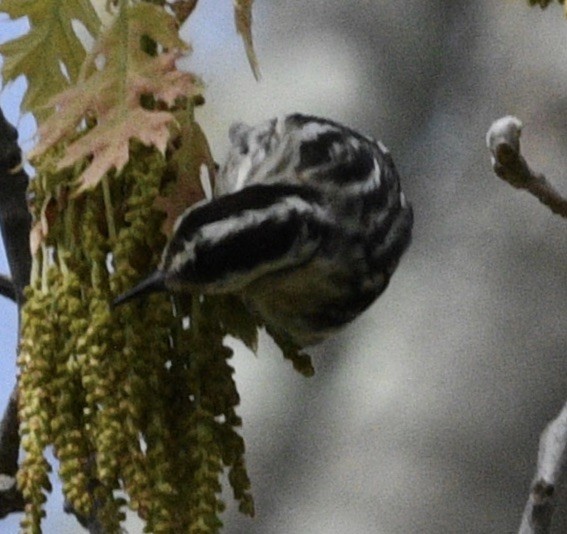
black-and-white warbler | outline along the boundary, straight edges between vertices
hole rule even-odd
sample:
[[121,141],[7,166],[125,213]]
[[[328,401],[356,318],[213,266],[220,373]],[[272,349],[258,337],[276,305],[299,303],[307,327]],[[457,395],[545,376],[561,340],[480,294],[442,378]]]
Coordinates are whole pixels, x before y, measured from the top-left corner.
[[177,220],[173,235],[165,249],[158,270],[114,302],[118,305],[139,295],[162,290],[208,294],[233,292],[241,295],[247,306],[275,331],[302,346],[317,343],[359,315],[383,292],[411,238],[413,213],[400,188],[399,178],[389,151],[381,144],[333,121],[293,113],[252,127],[240,123],[232,126],[229,135],[232,146],[218,177],[213,200],[192,205]]

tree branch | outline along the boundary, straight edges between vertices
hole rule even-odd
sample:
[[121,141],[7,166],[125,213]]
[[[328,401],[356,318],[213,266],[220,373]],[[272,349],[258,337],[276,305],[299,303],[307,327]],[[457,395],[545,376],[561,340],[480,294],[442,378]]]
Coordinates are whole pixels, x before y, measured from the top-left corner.
[[524,512],[521,525],[518,534],[545,534],[551,532],[551,521],[555,506],[556,498],[561,477],[566,466],[567,452],[567,402],[557,418],[550,422],[542,434],[540,440],[537,468],[529,497]]
[[[17,142],[17,130],[8,123],[0,109],[0,231],[4,244],[12,279],[3,276],[0,280],[1,294],[10,297],[18,303],[18,314],[23,301],[23,289],[29,284],[31,267],[31,254],[29,244],[29,236],[31,224],[31,217],[27,208],[26,194],[28,183],[28,177],[22,166],[21,152]],[[20,440],[18,431],[17,398],[17,384],[13,390],[0,425],[0,518],[14,512],[22,511],[24,507],[24,500],[16,485],[15,475],[18,468],[18,460]]]
[[11,279],[11,278],[5,275],[0,275],[0,295],[1,295],[15,302],[16,302],[17,298],[16,292],[14,284]]
[[[537,468],[528,500],[525,507],[519,534],[546,534],[550,532],[552,515],[554,511],[557,492],[561,476],[566,467],[567,449],[567,402],[557,418],[550,422],[542,434],[540,439]],[[523,156],[520,149],[521,121],[514,116],[507,116],[493,122],[487,133],[486,139],[487,145],[491,152],[491,159],[494,172],[501,178],[516,188],[526,189],[555,213],[567,218],[567,200],[546,180],[545,176],[532,170]]]
[[487,145],[492,155],[491,159],[494,172],[501,178],[516,188],[525,189],[537,198],[553,212],[567,218],[567,200],[548,182],[543,174],[533,171],[521,154],[520,147],[520,139],[522,124],[520,120],[512,116],[506,116],[495,121],[488,130],[486,138]]
[[14,387],[0,425],[0,519],[11,513],[23,511],[24,505],[23,497],[16,487],[16,481],[15,477],[18,467],[17,463],[20,443],[18,431],[17,398],[17,387]]
[[31,254],[29,242],[31,219],[27,206],[27,195],[28,177],[22,166],[21,152],[17,142],[17,131],[12,125],[8,123],[0,109],[0,230],[4,244],[18,303],[21,304],[23,297],[23,289],[29,284],[31,268]]

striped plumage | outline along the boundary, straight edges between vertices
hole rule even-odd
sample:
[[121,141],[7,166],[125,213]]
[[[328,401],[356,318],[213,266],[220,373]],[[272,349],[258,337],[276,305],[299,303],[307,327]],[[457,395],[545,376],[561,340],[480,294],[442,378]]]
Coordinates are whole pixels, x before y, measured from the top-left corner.
[[317,343],[361,313],[384,291],[399,260],[410,241],[413,221],[412,209],[401,191],[398,175],[389,152],[380,144],[332,121],[294,113],[256,126],[234,125],[229,132],[232,147],[217,180],[214,199],[191,207],[178,220],[171,240],[166,248],[158,271],[119,299],[118,303],[144,292],[161,289],[206,293],[235,292],[275,331],[302,346]]

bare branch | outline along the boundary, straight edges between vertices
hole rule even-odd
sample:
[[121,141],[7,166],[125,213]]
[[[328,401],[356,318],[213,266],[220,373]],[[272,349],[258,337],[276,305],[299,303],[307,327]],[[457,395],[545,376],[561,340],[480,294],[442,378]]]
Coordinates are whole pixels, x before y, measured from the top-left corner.
[[[28,177],[22,167],[21,152],[17,142],[17,130],[8,123],[0,109],[0,230],[4,244],[12,278],[1,277],[2,295],[9,296],[18,303],[18,311],[23,301],[23,290],[29,282],[31,266],[31,255],[29,241],[31,218],[27,208],[26,194],[28,182]],[[18,467],[18,458],[20,441],[18,432],[17,395],[17,384],[11,395],[0,425],[0,517],[4,517],[10,513],[22,511],[24,507],[24,500],[16,485],[15,477]]]
[[17,298],[16,291],[14,284],[10,277],[4,275],[0,275],[0,295],[1,295],[15,302],[16,302]]
[[486,138],[487,146],[490,150],[492,155],[491,159],[494,172],[501,178],[516,188],[527,190],[555,213],[567,218],[567,201],[547,180],[543,174],[533,171],[521,154],[520,145],[520,139],[522,124],[520,120],[512,116],[506,116],[495,121],[488,130]]
[[13,512],[21,512],[24,507],[24,501],[21,493],[17,490],[15,477],[18,467],[19,443],[17,405],[17,387],[14,387],[0,425],[0,519]]
[[[566,463],[567,437],[567,403],[559,415],[546,427],[540,439],[537,469],[518,534],[545,534],[550,532],[551,524],[559,482]],[[491,159],[494,172],[501,178],[516,188],[527,190],[553,211],[563,217],[567,217],[567,199],[563,198],[547,181],[544,175],[533,171],[521,154],[520,139],[522,124],[520,120],[512,116],[506,116],[494,122],[488,131],[486,141],[492,155]]]
[[550,422],[542,434],[540,440],[537,469],[526,506],[518,534],[546,534],[550,532],[552,517],[561,477],[566,466],[567,452],[567,402],[557,418]]
[[23,289],[29,284],[31,268],[31,254],[29,244],[29,238],[31,223],[31,217],[28,210],[26,196],[28,181],[28,177],[21,164],[21,152],[17,142],[17,132],[13,126],[7,122],[0,109],[0,230],[4,244],[14,286],[15,286],[18,303],[21,303],[23,296]]

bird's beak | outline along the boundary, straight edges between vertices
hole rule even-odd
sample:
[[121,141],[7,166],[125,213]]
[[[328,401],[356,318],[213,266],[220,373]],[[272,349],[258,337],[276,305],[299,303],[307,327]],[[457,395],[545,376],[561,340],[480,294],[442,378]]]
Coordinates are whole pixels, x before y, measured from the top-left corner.
[[167,290],[166,289],[165,282],[165,276],[164,272],[160,270],[156,270],[149,276],[141,282],[115,299],[112,303],[111,307],[114,308],[127,302],[133,299],[153,293]]

